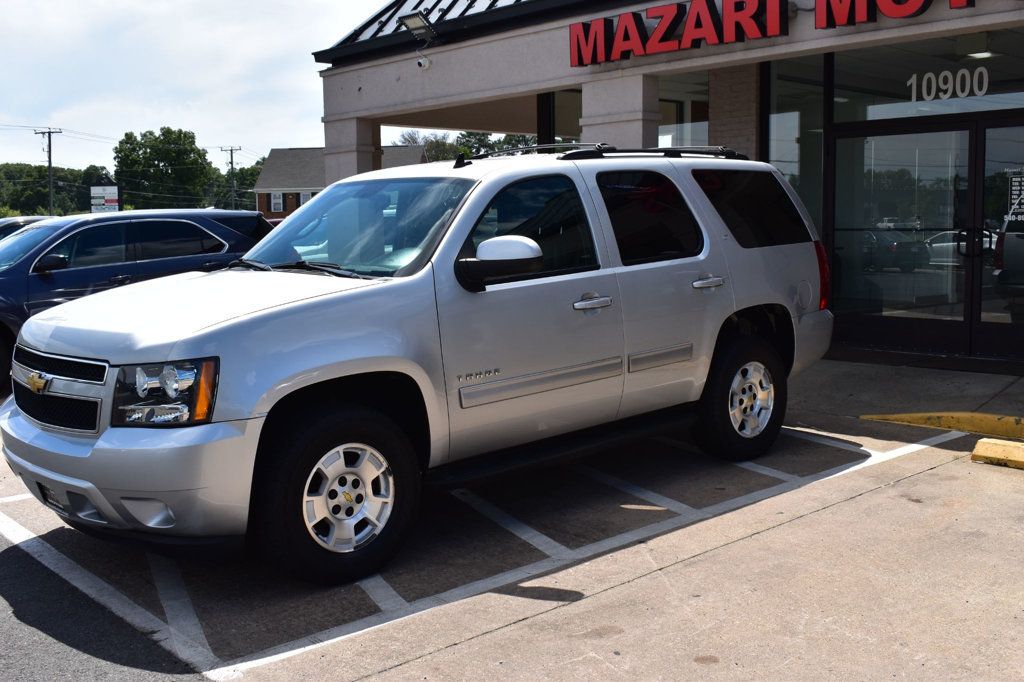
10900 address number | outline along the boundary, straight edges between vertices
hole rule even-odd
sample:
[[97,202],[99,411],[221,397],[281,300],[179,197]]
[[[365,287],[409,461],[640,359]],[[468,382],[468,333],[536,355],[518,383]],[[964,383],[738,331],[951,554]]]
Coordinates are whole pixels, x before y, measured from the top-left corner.
[[965,68],[955,72],[947,70],[938,73],[930,72],[921,75],[915,74],[905,83],[911,89],[911,101],[915,102],[919,100],[932,101],[938,98],[944,100],[954,97],[961,98],[972,96],[984,96],[988,91],[990,83],[989,73],[986,67],[978,67],[972,71]]

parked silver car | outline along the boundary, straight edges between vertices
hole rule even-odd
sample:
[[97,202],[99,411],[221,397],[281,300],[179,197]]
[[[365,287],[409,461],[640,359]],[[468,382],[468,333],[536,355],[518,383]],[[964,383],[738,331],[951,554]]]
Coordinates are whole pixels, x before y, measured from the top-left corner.
[[618,152],[608,147],[550,155],[528,155],[403,167],[352,177],[327,188],[226,271],[171,276],[98,294],[38,314],[23,326],[13,361],[14,398],[0,408],[4,455],[33,495],[79,529],[177,540],[248,535],[272,556],[305,577],[329,581],[350,580],[379,568],[402,544],[415,514],[422,478],[428,469],[642,414],[678,418],[669,407],[697,402],[701,444],[731,460],[757,457],[776,440],[786,409],[788,377],[824,355],[832,332],[825,253],[796,194],[775,169],[721,149]]

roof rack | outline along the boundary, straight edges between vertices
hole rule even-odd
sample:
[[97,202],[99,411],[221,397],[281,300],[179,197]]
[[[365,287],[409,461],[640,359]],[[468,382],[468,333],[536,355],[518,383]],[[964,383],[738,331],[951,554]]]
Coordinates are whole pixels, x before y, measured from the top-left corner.
[[602,143],[585,143],[567,142],[561,143],[547,144],[497,150],[491,152],[487,152],[472,156],[469,160],[477,160],[526,152],[532,152],[548,150],[565,149],[587,150],[605,148],[614,148]]
[[748,160],[747,156],[725,146],[688,146],[638,149],[621,149],[608,145],[596,145],[591,149],[580,149],[563,154],[559,158],[563,160],[576,160],[604,158],[606,154],[656,154],[671,158],[680,158],[685,155],[708,156],[729,159]]

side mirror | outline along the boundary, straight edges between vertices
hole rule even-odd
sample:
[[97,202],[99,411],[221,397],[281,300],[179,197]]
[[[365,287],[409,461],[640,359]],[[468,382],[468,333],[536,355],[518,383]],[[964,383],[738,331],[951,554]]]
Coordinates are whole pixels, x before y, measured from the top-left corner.
[[51,253],[44,256],[38,260],[32,272],[39,273],[46,273],[54,271],[66,269],[69,265],[69,261],[67,257],[59,254],[55,254]]
[[543,266],[543,257],[541,249],[534,240],[519,236],[501,236],[489,239],[481,243],[477,248],[476,258],[466,258],[458,260],[455,267],[456,278],[465,289],[472,292],[483,292],[487,284],[505,279],[529,275],[540,271]]

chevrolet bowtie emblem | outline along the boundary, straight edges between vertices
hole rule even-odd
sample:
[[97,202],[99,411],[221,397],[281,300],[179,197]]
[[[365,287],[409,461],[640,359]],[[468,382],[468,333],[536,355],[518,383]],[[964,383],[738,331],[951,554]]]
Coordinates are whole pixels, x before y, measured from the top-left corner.
[[49,383],[50,378],[40,372],[33,372],[28,375],[26,380],[28,386],[34,393],[39,394],[43,393]]

